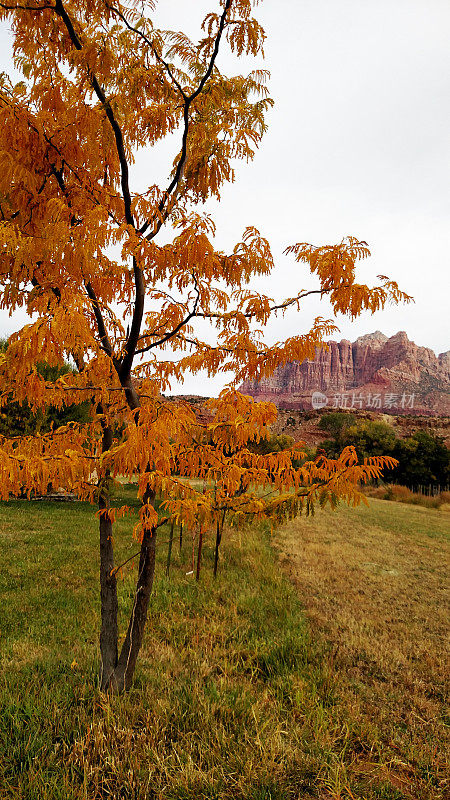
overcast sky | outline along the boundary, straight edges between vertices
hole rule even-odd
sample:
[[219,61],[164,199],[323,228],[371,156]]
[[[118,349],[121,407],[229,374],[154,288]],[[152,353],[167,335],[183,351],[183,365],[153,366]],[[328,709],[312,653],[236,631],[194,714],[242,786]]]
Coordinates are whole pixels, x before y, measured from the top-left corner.
[[[255,225],[270,241],[278,264],[274,276],[258,286],[279,299],[307,283],[305,274],[293,260],[282,255],[283,248],[294,242],[335,243],[350,234],[369,242],[373,258],[360,264],[360,280],[371,284],[380,272],[393,278],[417,301],[413,305],[389,308],[374,315],[364,314],[355,322],[339,317],[340,338],[351,338],[379,329],[389,336],[403,329],[414,342],[439,352],[449,349],[448,255],[450,251],[449,99],[450,67],[450,2],[444,0],[266,0],[254,10],[267,32],[265,64],[253,59],[238,67],[240,72],[263,66],[271,71],[270,92],[276,103],[268,118],[270,128],[252,164],[238,164],[236,183],[224,189],[221,204],[207,204],[217,221],[217,245],[225,250],[233,245],[247,225]],[[155,23],[160,27],[185,30],[193,39],[198,37],[204,12],[218,8],[214,0],[163,0],[159,4]],[[328,304],[311,299],[301,314],[293,313],[274,325],[268,338],[273,341],[306,331],[316,315],[331,316]],[[168,174],[174,153],[167,146],[157,157],[141,153],[138,162],[139,174],[152,183]],[[220,388],[220,381],[207,381],[187,380],[183,391],[210,394]],[[1,69],[10,70],[8,33],[1,31]],[[235,69],[235,62],[224,51],[218,66],[226,73]],[[10,333],[15,325],[3,311],[2,333]]]

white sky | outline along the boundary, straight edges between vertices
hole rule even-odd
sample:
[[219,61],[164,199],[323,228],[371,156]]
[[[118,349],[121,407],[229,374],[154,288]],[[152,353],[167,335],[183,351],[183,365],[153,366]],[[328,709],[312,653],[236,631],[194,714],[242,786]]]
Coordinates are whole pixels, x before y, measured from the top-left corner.
[[[417,300],[413,305],[389,308],[374,315],[365,314],[353,322],[340,316],[338,338],[351,338],[379,329],[389,336],[403,329],[414,342],[440,352],[448,349],[449,307],[448,255],[450,251],[449,108],[450,58],[450,4],[443,0],[266,0],[254,11],[267,33],[265,62],[247,60],[236,69],[240,72],[263,66],[271,71],[270,91],[276,105],[268,116],[269,130],[252,164],[237,165],[237,181],[224,189],[220,204],[209,203],[217,224],[217,245],[224,250],[234,245],[247,225],[254,225],[270,240],[277,264],[273,277],[256,286],[279,299],[309,282],[302,268],[281,254],[285,246],[302,240],[315,244],[336,243],[349,233],[369,242],[373,258],[360,264],[359,280],[374,283],[377,273],[387,274]],[[195,39],[200,33],[200,23],[206,11],[218,9],[216,0],[160,0],[155,22],[160,27],[183,30]],[[273,324],[267,338],[272,342],[307,330],[316,315],[331,316],[328,304],[311,299],[301,314],[295,312]],[[136,175],[153,183],[168,174],[179,141],[155,154],[140,153]],[[196,378],[187,380],[179,391],[213,395],[224,381]],[[4,25],[0,35],[0,68],[10,72],[9,37]],[[224,50],[218,65],[227,75],[236,70],[235,61]],[[0,334],[9,334],[18,324],[3,312]]]

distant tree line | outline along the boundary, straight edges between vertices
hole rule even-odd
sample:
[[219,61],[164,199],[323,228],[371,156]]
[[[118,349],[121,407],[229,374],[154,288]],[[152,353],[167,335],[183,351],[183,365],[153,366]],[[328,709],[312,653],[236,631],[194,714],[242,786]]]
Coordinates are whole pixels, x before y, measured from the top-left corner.
[[[52,428],[58,428],[70,422],[87,422],[89,418],[90,403],[87,401],[59,408],[52,406],[47,407],[44,411],[40,410],[33,412],[28,402],[21,404],[8,397],[0,408],[0,435],[7,437],[24,436],[47,432]],[[56,381],[58,377],[76,371],[70,364],[64,363],[58,366],[51,366],[45,363],[41,363],[36,366],[39,373],[45,380],[52,382]],[[8,339],[0,339],[0,353],[5,353],[8,346]]]
[[417,431],[407,438],[399,438],[392,427],[383,420],[365,420],[356,422],[352,416],[343,412],[331,412],[323,415],[318,426],[331,437],[321,444],[328,457],[335,457],[345,446],[354,445],[359,458],[381,455],[391,456],[399,461],[399,465],[385,474],[385,482],[402,484],[410,488],[421,486],[434,486],[447,487],[450,483],[450,452],[442,438],[421,430]]

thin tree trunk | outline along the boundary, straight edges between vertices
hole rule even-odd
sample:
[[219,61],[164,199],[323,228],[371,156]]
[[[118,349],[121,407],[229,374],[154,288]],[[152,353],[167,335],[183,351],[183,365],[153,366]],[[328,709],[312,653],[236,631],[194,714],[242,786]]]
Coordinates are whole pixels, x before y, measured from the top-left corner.
[[183,524],[181,521],[180,525],[179,534],[179,546],[180,556],[182,552],[183,538]]
[[222,536],[220,522],[221,521],[217,520],[216,529],[215,553],[214,556],[214,566],[213,573],[214,577],[216,579],[218,566],[219,550],[220,545]]
[[196,581],[199,581],[201,564],[201,559],[203,540],[203,530],[201,529],[199,530],[199,534],[198,551],[197,558],[196,577]]
[[192,537],[192,574],[194,573],[195,569],[195,546],[196,534],[195,531]]
[[168,550],[166,568],[166,573],[167,577],[169,577],[171,561],[172,548],[174,535],[174,524],[172,521],[171,526],[168,546]]
[[130,688],[132,683],[138,655],[142,644],[150,596],[153,584],[155,568],[156,544],[156,528],[144,530],[141,547],[137,581],[133,606],[127,632],[116,667],[110,678],[109,685],[112,690],[119,693]]
[[[112,674],[117,665],[118,655],[118,623],[117,619],[118,611],[117,584],[114,568],[114,558],[112,532],[112,523],[108,516],[102,512],[108,511],[110,503],[109,496],[109,472],[106,472],[100,487],[99,502],[100,520],[99,524],[100,542],[100,570],[101,614],[100,648],[101,658],[100,685],[103,690],[107,687]],[[112,432],[110,427],[105,427],[102,440],[102,453],[110,449],[112,442]]]

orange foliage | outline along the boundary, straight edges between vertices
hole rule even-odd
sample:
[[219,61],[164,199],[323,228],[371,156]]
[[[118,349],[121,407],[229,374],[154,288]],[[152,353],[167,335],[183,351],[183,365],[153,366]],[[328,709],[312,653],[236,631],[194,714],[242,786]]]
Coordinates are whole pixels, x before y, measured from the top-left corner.
[[[278,364],[314,357],[315,348],[336,329],[333,321],[317,318],[310,331],[269,347],[260,334],[273,315],[301,310],[310,294],[329,298],[334,311],[355,317],[363,309],[374,311],[391,302],[410,299],[385,277],[374,289],[356,282],[357,261],[370,255],[367,245],[350,236],[335,246],[294,245],[286,249],[317,277],[317,287],[276,302],[249,285],[275,267],[269,244],[257,229],[248,226],[230,254],[216,249],[214,221],[195,207],[211,196],[219,197],[224,182],[233,181],[235,159],[252,159],[266,127],[263,115],[271,105],[264,69],[228,78],[219,69],[215,56],[225,43],[237,54],[262,55],[265,34],[253,16],[251,0],[220,0],[218,13],[207,14],[198,44],[183,34],[157,30],[142,12],[142,3],[98,0],[11,0],[0,3],[0,17],[13,27],[15,60],[25,79],[15,85],[4,73],[0,79],[0,308],[10,311],[23,307],[33,320],[14,335],[0,363],[3,398],[27,399],[33,409],[92,399],[92,420],[89,425],[69,425],[44,436],[0,441],[1,497],[6,498],[23,486],[30,493],[44,491],[47,484],[70,486],[83,498],[93,500],[117,474],[138,480],[143,528],[158,524],[148,493],[163,493],[167,519],[209,525],[226,510],[237,518],[247,515],[284,517],[316,502],[359,501],[358,483],[379,475],[390,460],[378,458],[359,466],[350,448],[337,460],[307,461],[297,449],[263,456],[249,451],[247,441],[266,436],[276,415],[275,407],[241,396],[233,387],[242,380],[270,375]],[[163,399],[171,380],[201,371],[234,373],[233,383],[211,405],[214,422],[200,426],[188,405]],[[150,183],[143,192],[133,186],[131,169],[137,148],[149,148],[173,132],[180,143],[164,187]],[[37,361],[58,364],[71,358],[80,370],[50,383],[36,371]],[[195,323],[211,323],[211,338],[201,339]],[[185,478],[203,477],[206,490],[198,492]],[[162,227],[175,231],[168,244],[157,240]],[[101,443],[106,428],[115,431],[110,447]]]

